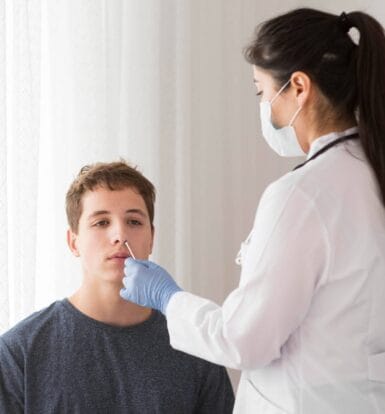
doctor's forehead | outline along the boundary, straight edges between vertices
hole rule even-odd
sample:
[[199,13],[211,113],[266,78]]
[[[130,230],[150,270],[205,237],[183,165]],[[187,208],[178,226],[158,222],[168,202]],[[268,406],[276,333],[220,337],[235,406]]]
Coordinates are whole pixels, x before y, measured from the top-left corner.
[[255,84],[259,83],[263,82],[262,83],[270,81],[273,81],[273,79],[270,73],[267,71],[255,66],[253,66],[253,81]]

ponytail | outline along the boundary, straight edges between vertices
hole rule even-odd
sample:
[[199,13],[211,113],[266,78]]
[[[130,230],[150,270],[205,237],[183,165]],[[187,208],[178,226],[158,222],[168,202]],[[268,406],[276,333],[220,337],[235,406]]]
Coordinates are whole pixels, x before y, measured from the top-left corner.
[[353,12],[346,15],[350,25],[358,29],[360,36],[356,58],[356,80],[358,123],[359,133],[360,139],[367,158],[372,168],[377,179],[381,195],[383,205],[385,206],[385,37],[384,30],[378,21],[366,14],[361,12]]
[[[277,81],[278,86],[282,86],[290,77],[292,73],[298,70],[306,72],[317,84],[320,90],[332,105],[336,118],[352,120],[356,118],[363,149],[377,179],[382,202],[385,207],[385,38],[384,29],[378,21],[363,12],[342,13],[340,16],[308,8],[300,8],[276,17],[263,23],[257,30],[255,39],[244,51],[247,61],[270,72]],[[353,41],[348,32],[353,26],[361,33],[358,45]]]

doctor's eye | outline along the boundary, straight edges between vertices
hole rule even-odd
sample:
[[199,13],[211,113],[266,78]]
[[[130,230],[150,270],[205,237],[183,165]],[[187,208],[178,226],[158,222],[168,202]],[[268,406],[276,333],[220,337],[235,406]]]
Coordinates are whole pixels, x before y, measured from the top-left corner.
[[256,96],[261,96],[263,93],[263,91],[260,91],[256,93]]

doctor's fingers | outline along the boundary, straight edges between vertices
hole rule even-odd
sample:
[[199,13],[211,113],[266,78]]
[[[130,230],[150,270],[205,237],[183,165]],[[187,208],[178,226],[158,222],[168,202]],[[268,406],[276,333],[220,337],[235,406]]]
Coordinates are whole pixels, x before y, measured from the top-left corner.
[[139,264],[148,269],[152,269],[152,270],[160,268],[160,266],[156,264],[156,263],[149,260],[133,259],[129,257],[129,258],[126,259],[126,263],[129,264],[134,263],[132,262]]
[[135,276],[141,272],[145,271],[147,268],[145,267],[136,260],[129,258],[128,257],[125,261],[124,266],[124,272],[125,276]]
[[144,304],[142,299],[141,301],[141,296],[136,286],[132,286],[127,288],[122,288],[120,291],[120,296],[125,300],[143,306]]
[[159,266],[155,264],[155,263],[148,260],[132,259],[134,258],[128,257],[125,261],[124,263],[126,268],[138,269],[143,268],[148,269],[152,268],[153,269]]

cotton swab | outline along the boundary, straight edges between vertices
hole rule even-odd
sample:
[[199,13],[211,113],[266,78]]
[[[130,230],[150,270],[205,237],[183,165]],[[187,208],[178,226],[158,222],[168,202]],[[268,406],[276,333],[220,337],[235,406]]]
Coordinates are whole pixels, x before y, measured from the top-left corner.
[[136,258],[132,251],[132,250],[129,245],[127,241],[127,239],[124,243],[128,250],[132,258],[136,260]]

